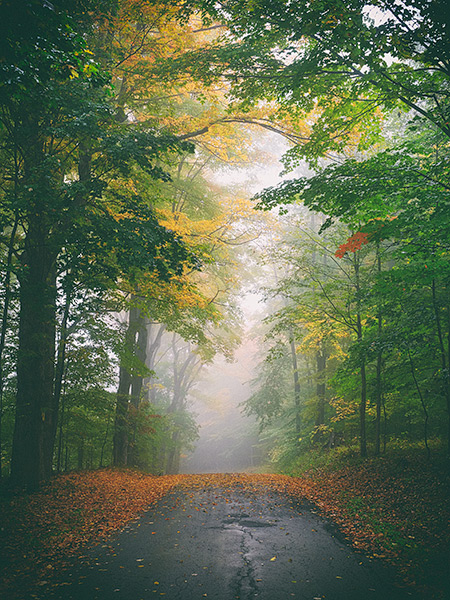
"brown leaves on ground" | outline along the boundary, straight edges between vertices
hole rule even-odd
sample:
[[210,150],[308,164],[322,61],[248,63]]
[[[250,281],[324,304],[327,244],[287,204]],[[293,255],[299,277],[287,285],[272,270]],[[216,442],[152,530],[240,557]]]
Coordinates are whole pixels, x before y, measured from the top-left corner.
[[435,559],[448,553],[450,510],[448,503],[448,477],[445,481],[426,465],[411,465],[379,460],[341,468],[335,472],[313,471],[299,478],[272,474],[214,474],[153,477],[132,471],[105,470],[67,474],[56,478],[41,491],[28,496],[22,495],[3,501],[0,507],[2,518],[1,543],[3,577],[7,588],[12,589],[20,581],[22,586],[31,586],[50,577],[69,557],[77,554],[83,546],[100,541],[129,522],[174,488],[188,490],[210,487],[220,487],[223,494],[239,487],[255,494],[272,490],[314,503],[324,514],[335,522],[353,545],[368,554],[395,562],[411,584],[418,577],[421,585],[433,586],[425,577],[426,572],[434,580],[434,597],[441,575]]
[[[7,589],[20,581],[21,588],[48,577],[63,564],[66,558],[75,554],[81,547],[94,541],[101,541],[114,531],[120,529],[172,489],[179,481],[178,476],[155,477],[136,472],[107,469],[98,471],[69,473],[56,478],[40,491],[30,495],[18,495],[9,500],[4,498],[0,505],[1,522],[0,539],[0,578]],[[0,585],[0,598],[3,591]]]

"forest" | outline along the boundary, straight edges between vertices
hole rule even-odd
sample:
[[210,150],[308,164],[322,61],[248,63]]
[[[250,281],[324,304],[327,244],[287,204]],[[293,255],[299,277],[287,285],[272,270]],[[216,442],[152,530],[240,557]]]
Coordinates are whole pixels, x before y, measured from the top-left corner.
[[[450,453],[450,26],[446,0],[312,0],[306,3],[289,0],[2,0],[0,7],[0,311],[0,474],[14,486],[34,490],[54,474],[112,466],[136,468],[155,475],[179,473],[182,457],[193,449],[200,432],[192,402],[201,395],[203,372],[219,357],[231,362],[239,347],[257,348],[251,391],[239,408],[252,419],[262,466],[288,474],[313,453],[356,453],[363,459],[415,447],[427,458]],[[275,183],[241,181],[239,173],[257,166],[263,171],[280,158],[282,172]],[[260,319],[247,326],[241,300],[250,292],[258,297]]]

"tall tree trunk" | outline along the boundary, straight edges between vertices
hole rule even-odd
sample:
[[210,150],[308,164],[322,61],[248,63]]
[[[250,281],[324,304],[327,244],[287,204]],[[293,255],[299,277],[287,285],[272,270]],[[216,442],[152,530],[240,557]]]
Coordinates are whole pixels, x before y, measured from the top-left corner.
[[103,463],[104,453],[107,441],[108,440],[109,430],[111,422],[111,418],[109,415],[108,418],[104,437],[101,448],[101,452],[99,462],[99,468],[103,468]]
[[[172,338],[173,366],[173,391],[172,400],[167,410],[168,415],[176,413],[186,408],[186,401],[190,390],[201,367],[201,360],[191,349],[190,343],[184,348],[180,348],[178,344],[180,339],[174,333]],[[162,458],[160,463],[165,464],[165,472],[173,474],[179,471],[180,454],[183,443],[183,435],[180,426],[173,422],[173,429],[170,442],[162,445],[161,454]]]
[[367,445],[366,422],[367,392],[366,362],[361,349],[363,340],[361,310],[361,300],[360,295],[361,291],[360,284],[360,271],[359,258],[356,251],[355,253],[354,262],[356,300],[357,304],[356,319],[356,324],[357,340],[360,347],[360,379],[361,383],[359,412],[360,438],[360,454],[363,458],[367,457]]
[[55,264],[56,252],[52,254],[45,224],[37,218],[29,226],[23,258],[23,271],[20,277],[20,301],[19,344],[17,364],[17,389],[16,414],[13,441],[11,472],[12,481],[17,485],[35,487],[51,475],[51,466],[45,444],[45,431],[46,423],[51,420],[54,408],[53,402],[56,308],[56,271]]
[[316,354],[317,378],[316,384],[317,404],[317,410],[315,424],[317,426],[323,425],[325,421],[326,387],[325,378],[325,372],[327,356],[326,351],[322,343],[322,347]]
[[127,466],[128,450],[128,412],[130,395],[131,377],[129,370],[124,366],[120,366],[119,375],[119,384],[116,399],[116,409],[114,426],[113,447],[113,462],[114,466]]
[[[447,333],[447,347],[449,355],[447,356],[444,340],[444,335],[438,303],[436,287],[436,282],[433,278],[432,287],[432,294],[433,306],[435,315],[437,331],[440,352],[443,377],[442,385],[443,389],[443,394],[446,401],[447,411],[447,452],[450,457],[450,373],[448,368],[450,357],[450,314],[448,320],[449,331]],[[450,312],[450,305],[446,308]]]
[[129,408],[131,396],[130,395],[130,390],[132,382],[132,372],[130,361],[135,351],[136,336],[139,329],[140,319],[140,310],[136,307],[130,307],[127,330],[125,336],[124,350],[119,371],[119,384],[116,399],[116,410],[114,427],[113,446],[113,464],[116,466],[126,466],[128,462],[128,451],[130,427],[130,421]]
[[361,385],[360,408],[359,412],[360,416],[360,454],[363,458],[367,457],[367,444],[366,421],[367,393],[367,389],[366,366],[364,357],[361,360],[360,375]]
[[57,452],[56,469],[57,473],[61,473],[62,461],[63,439],[63,433],[65,422],[65,404],[66,406],[65,398],[65,394],[62,395],[61,409],[59,417],[58,447]]
[[84,465],[84,456],[85,442],[84,438],[81,438],[78,443],[77,452],[77,466],[78,470],[82,470]]
[[[447,454],[450,458],[450,376],[449,369],[447,369],[446,376],[446,392],[447,412],[448,416],[447,419]],[[450,362],[450,301],[447,306],[447,328],[448,326],[447,335],[447,354],[449,364]]]
[[[139,415],[139,409],[144,378],[142,372],[133,375],[131,385],[131,395],[132,419],[130,423],[131,427],[130,436],[130,445],[128,455],[128,465],[136,467],[139,461],[139,449],[136,445],[136,440]],[[148,337],[147,325],[145,317],[139,310],[139,314],[136,319],[137,336],[136,349],[135,355],[144,368],[146,362],[146,358]]]
[[52,469],[53,459],[57,430],[63,380],[65,367],[66,356],[67,328],[71,303],[71,289],[66,293],[66,301],[61,326],[60,337],[58,345],[57,357],[55,371],[54,389],[52,403],[50,408],[47,412],[44,429],[44,451],[45,469],[47,473],[52,474]]
[[178,474],[179,467],[180,449],[179,443],[180,435],[180,431],[175,431],[173,435],[171,440],[172,446],[168,454],[165,472],[168,474]]
[[[146,351],[146,367],[153,373],[155,369],[157,353],[161,345],[163,335],[166,329],[165,324],[152,323],[148,323],[147,328],[147,333],[148,343]],[[155,387],[151,385],[151,381],[154,376],[151,373],[149,378],[145,380],[146,386],[145,396],[146,400],[154,404],[156,403],[156,398]],[[155,326],[157,329],[155,332]]]
[[300,413],[301,401],[301,389],[298,370],[298,364],[295,341],[293,331],[291,327],[289,328],[290,344],[291,354],[293,370],[294,388],[294,395],[295,417],[295,431],[297,442],[300,436],[301,430],[301,417]]
[[[379,344],[379,348],[377,353],[376,374],[376,421],[375,444],[375,454],[379,455],[381,451],[381,423],[382,401],[383,394],[382,383],[382,370],[383,362],[381,346],[382,324],[382,317],[381,308],[378,308],[377,315],[377,335]],[[377,246],[377,267],[378,275],[380,275],[382,271],[380,248],[378,243]]]
[[430,449],[428,443],[428,427],[429,415],[421,389],[415,373],[415,366],[411,354],[410,350],[408,348],[408,354],[409,362],[413,380],[419,397],[424,415],[424,444],[427,454],[427,458],[430,459]]
[[5,293],[2,315],[0,338],[0,480],[2,476],[3,467],[2,462],[3,434],[4,386],[3,355],[5,346],[6,336],[8,326],[9,308],[11,297],[11,279],[12,263],[15,241],[18,225],[18,219],[17,214],[12,228],[8,250],[4,286],[4,295]]
[[376,373],[376,415],[375,448],[375,454],[378,455],[381,453],[381,419],[383,399],[382,380],[382,369],[383,365],[382,352],[379,350],[377,354]]
[[64,463],[64,471],[66,471],[66,473],[69,469],[69,446],[66,440],[65,444]]

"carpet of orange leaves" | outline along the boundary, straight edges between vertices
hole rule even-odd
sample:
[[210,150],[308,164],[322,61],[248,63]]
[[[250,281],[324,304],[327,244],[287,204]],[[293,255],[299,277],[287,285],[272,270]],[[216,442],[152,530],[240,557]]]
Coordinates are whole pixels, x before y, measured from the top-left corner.
[[[50,576],[68,557],[73,555],[86,544],[104,539],[112,532],[120,529],[176,486],[179,481],[177,476],[155,477],[136,472],[106,469],[97,471],[74,472],[55,478],[40,491],[29,495],[19,495],[4,499],[0,506],[1,521],[0,542],[0,579],[7,590],[20,581],[20,586],[25,587]],[[0,583],[0,597],[2,597],[2,588]]]
[[[432,597],[440,598],[440,565],[434,565],[437,556],[444,556],[448,549],[450,513],[447,484],[424,468],[422,479],[408,477],[408,469],[403,467],[398,473],[393,473],[391,463],[383,472],[383,464],[378,461],[375,467],[369,462],[330,473],[315,471],[299,477],[271,474],[180,475],[156,477],[133,471],[104,470],[72,473],[57,477],[40,491],[30,495],[18,495],[3,499],[0,506],[2,525],[0,535],[0,572],[7,590],[16,586],[32,588],[37,582],[47,579],[71,556],[77,555],[85,545],[105,539],[109,534],[122,528],[170,491],[218,486],[225,492],[237,487],[256,492],[271,489],[316,504],[325,516],[333,520],[352,544],[367,554],[395,562],[409,583],[429,587]],[[424,570],[430,575],[434,582],[426,581]]]

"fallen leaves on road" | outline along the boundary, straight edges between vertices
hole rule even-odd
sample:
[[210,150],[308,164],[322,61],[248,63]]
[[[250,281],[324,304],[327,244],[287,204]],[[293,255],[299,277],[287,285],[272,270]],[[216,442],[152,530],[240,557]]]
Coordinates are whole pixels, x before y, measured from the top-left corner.
[[62,564],[67,557],[73,555],[87,544],[104,539],[112,532],[122,528],[153,503],[165,495],[179,483],[179,476],[154,477],[136,472],[105,469],[100,471],[70,473],[56,478],[40,491],[29,495],[18,495],[9,500],[5,497],[0,504],[0,512],[2,519],[0,534],[0,579],[6,587],[18,581],[25,587],[31,582],[48,577]]
[[419,481],[408,476],[407,468],[398,473],[392,473],[392,466],[383,470],[383,464],[367,462],[356,467],[346,467],[331,473],[315,471],[299,478],[273,474],[214,474],[153,477],[136,472],[107,469],[93,472],[72,473],[57,477],[39,492],[3,500],[0,506],[3,521],[0,540],[5,584],[11,589],[20,582],[24,587],[49,578],[71,556],[77,555],[85,545],[103,540],[114,531],[121,529],[169,492],[180,489],[188,493],[208,488],[218,488],[217,502],[226,501],[228,490],[245,489],[250,496],[274,491],[316,504],[323,514],[335,522],[353,545],[367,554],[399,562],[411,581],[418,568],[411,556],[417,548],[418,560],[423,562],[424,552],[445,552],[445,545],[449,537],[450,510],[445,495],[445,487],[428,469]]

